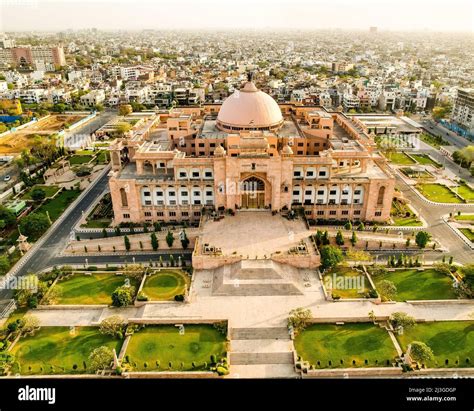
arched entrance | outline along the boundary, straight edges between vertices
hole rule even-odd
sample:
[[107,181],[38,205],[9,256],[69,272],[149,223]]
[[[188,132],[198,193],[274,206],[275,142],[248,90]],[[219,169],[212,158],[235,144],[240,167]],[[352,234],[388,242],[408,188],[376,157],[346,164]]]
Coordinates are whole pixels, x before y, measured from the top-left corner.
[[255,176],[251,176],[241,182],[241,208],[265,208],[265,182],[261,179]]

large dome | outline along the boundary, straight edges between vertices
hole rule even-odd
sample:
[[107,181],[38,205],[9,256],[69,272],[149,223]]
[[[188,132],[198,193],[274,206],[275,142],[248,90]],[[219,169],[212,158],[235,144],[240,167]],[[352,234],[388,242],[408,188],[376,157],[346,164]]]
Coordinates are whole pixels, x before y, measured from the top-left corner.
[[217,119],[217,126],[221,129],[226,131],[239,130],[275,130],[282,126],[283,120],[281,111],[277,103],[272,97],[258,89],[253,82],[248,81],[241,90],[235,92],[225,100],[220,109]]

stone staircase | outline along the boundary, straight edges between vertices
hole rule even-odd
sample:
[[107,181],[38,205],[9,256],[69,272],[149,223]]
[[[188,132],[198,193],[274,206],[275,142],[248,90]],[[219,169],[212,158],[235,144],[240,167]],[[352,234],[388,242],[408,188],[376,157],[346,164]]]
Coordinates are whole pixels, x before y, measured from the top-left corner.
[[281,267],[281,264],[268,260],[243,260],[237,263],[221,267],[214,270],[212,289],[212,295],[241,296],[265,296],[288,295],[301,295],[302,293],[299,288],[301,281],[298,270],[288,266]]
[[293,344],[285,327],[268,327],[264,328],[232,328],[230,331],[231,346],[230,357],[231,371],[230,378],[297,378],[298,376],[294,369]]

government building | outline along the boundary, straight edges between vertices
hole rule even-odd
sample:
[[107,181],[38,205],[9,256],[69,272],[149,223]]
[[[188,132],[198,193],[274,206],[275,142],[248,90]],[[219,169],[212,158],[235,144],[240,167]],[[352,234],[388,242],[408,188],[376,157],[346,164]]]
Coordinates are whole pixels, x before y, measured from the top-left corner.
[[321,107],[291,103],[279,104],[271,97],[257,88],[250,78],[240,90],[236,91],[221,104],[204,104],[199,107],[178,107],[152,117],[143,132],[117,139],[110,147],[112,168],[109,181],[115,217],[114,224],[125,223],[182,222],[197,223],[204,210],[219,212],[258,209],[284,213],[296,208],[309,219],[318,220],[385,221],[389,219],[395,181],[383,158],[378,155],[372,134],[368,134],[355,120],[339,111],[330,112]]

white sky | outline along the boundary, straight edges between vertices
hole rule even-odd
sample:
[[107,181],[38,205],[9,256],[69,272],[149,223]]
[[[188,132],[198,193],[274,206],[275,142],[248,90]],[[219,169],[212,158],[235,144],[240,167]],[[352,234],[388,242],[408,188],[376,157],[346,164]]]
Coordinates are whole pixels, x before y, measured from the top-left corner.
[[382,30],[398,30],[465,31],[474,32],[474,0],[234,0],[47,0],[0,0],[0,31],[56,30],[89,28],[94,27],[105,30],[122,29],[180,29],[184,28],[231,29],[249,28],[264,29],[286,29],[290,28],[309,29],[321,29],[334,28],[367,30],[369,26],[377,26]]

